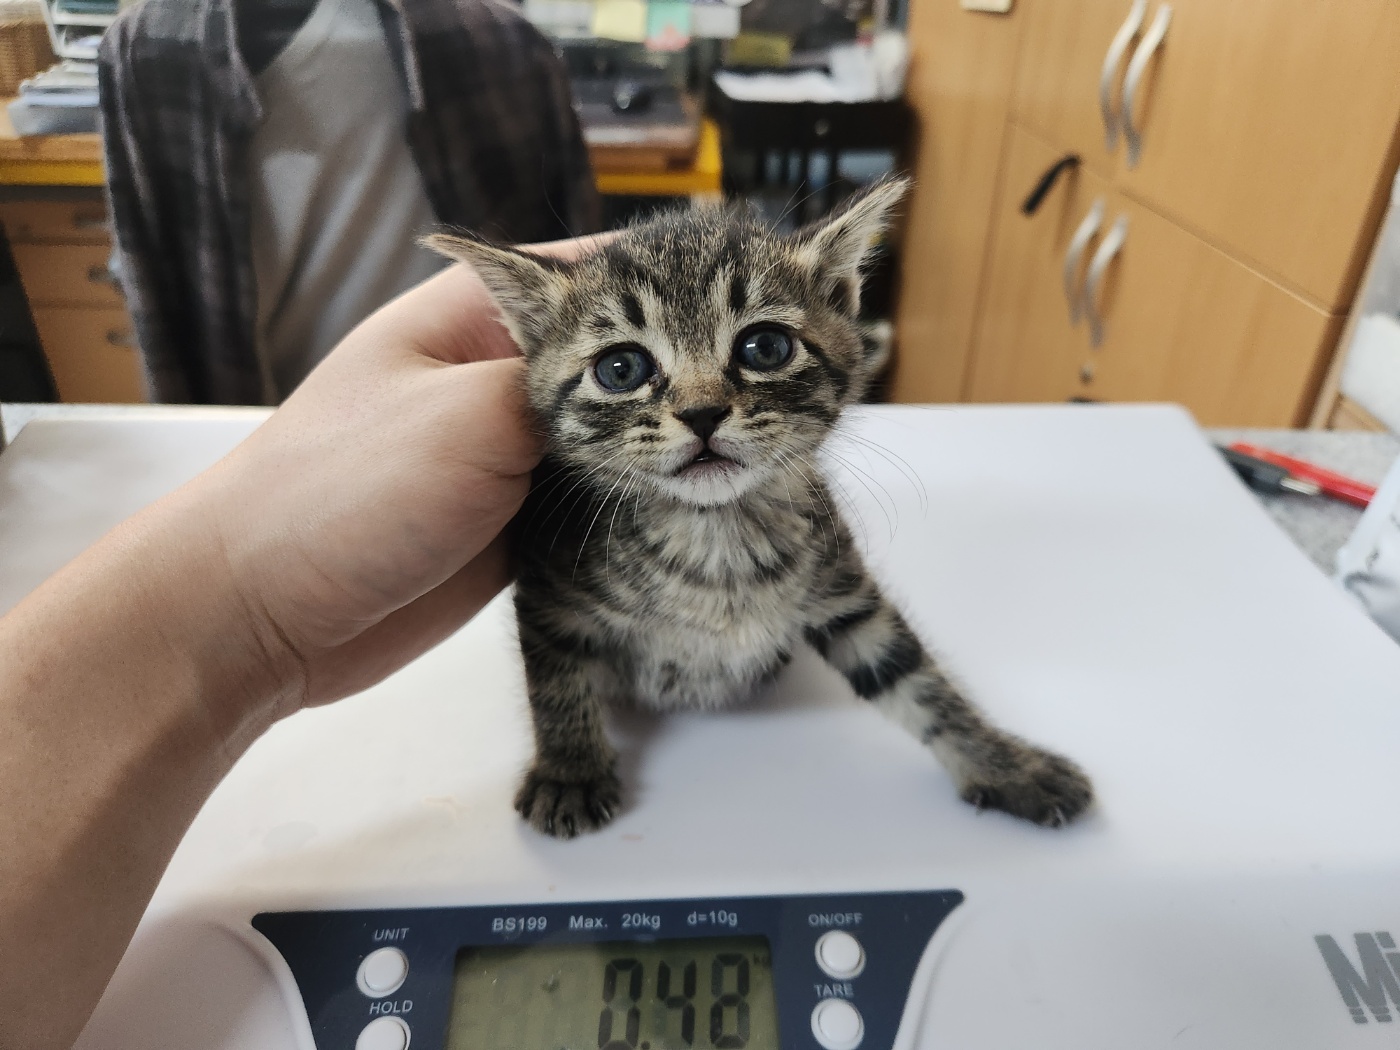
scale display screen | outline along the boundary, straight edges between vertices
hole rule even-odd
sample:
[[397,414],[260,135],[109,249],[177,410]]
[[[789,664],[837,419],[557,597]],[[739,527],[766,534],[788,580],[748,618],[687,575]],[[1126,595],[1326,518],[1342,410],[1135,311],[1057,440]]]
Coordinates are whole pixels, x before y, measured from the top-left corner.
[[445,1050],[701,1050],[779,1050],[771,950],[765,937],[747,936],[637,942],[471,947],[457,953]]

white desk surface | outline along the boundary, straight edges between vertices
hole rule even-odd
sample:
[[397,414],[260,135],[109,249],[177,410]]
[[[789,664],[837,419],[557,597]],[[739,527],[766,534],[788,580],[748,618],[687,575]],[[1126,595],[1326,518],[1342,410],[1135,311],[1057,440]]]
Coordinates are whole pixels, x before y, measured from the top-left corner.
[[[958,408],[865,408],[848,425],[898,457],[895,463],[846,439],[833,448],[864,474],[834,473],[861,523],[872,569],[996,720],[1079,760],[1096,780],[1101,802],[1085,820],[1058,834],[961,805],[945,776],[915,742],[854,701],[840,679],[807,653],[750,710],[618,724],[633,798],[613,826],[571,844],[546,840],[520,825],[509,800],[530,741],[508,607],[499,601],[454,638],[386,682],[349,701],[289,718],[256,744],[207,804],[177,853],[137,940],[82,1047],[177,1046],[192,1017],[167,994],[176,982],[196,996],[202,948],[163,935],[203,914],[235,928],[262,909],[958,887],[968,894],[924,1024],[932,1046],[1122,1048],[1125,1029],[1165,1046],[1188,1014],[1199,1021],[1181,1047],[1350,1047],[1351,1023],[1312,945],[1312,934],[1400,928],[1392,891],[1400,882],[1400,836],[1393,835],[1394,745],[1400,738],[1400,651],[1290,545],[1179,410],[1150,407]],[[249,419],[193,424],[34,423],[0,459],[0,609],[117,517],[198,469],[253,425]],[[248,1032],[283,1030],[271,1005],[215,1046],[262,1047]],[[1006,995],[1007,960],[1034,994]],[[715,838],[741,844],[741,864]],[[273,991],[245,973],[243,988]]]
[[[1400,452],[1400,437],[1390,434],[1341,431],[1224,428],[1207,432],[1216,443],[1244,440],[1288,454],[1372,484],[1378,484]],[[1269,514],[1321,570],[1329,575],[1334,571],[1336,552],[1351,534],[1360,516],[1360,509],[1329,499],[1302,497],[1287,493],[1257,496]],[[241,415],[264,413],[266,409],[217,406],[175,406],[0,403],[0,444],[13,438],[25,424],[34,419],[189,419],[237,418]]]

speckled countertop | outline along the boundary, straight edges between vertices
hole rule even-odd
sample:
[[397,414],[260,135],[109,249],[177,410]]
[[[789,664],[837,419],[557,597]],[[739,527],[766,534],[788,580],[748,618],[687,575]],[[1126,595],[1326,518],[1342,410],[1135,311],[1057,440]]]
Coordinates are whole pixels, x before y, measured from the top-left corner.
[[[1376,485],[1400,452],[1400,438],[1387,434],[1352,432],[1281,430],[1209,430],[1206,435],[1219,445],[1242,440],[1281,452]],[[1276,522],[1323,571],[1331,575],[1336,552],[1349,536],[1361,514],[1360,509],[1325,498],[1285,494],[1258,497]],[[262,409],[161,406],[133,406],[0,404],[0,430],[7,444],[29,420],[36,418],[177,418],[183,414],[203,418],[214,416],[249,416],[267,411]]]
[[[1301,459],[1373,485],[1378,485],[1400,452],[1400,438],[1390,434],[1341,431],[1268,430],[1209,430],[1206,435],[1218,444],[1244,441]],[[1285,494],[1258,496],[1270,515],[1317,566],[1330,575],[1334,572],[1336,552],[1352,533],[1363,510],[1328,498]]]

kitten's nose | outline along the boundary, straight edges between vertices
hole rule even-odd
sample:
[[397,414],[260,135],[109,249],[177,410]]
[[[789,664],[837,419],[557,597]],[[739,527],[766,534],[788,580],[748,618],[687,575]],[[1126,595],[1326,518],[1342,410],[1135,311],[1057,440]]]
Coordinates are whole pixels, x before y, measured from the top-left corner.
[[732,407],[727,405],[706,405],[687,409],[676,413],[676,417],[694,432],[703,441],[707,442],[714,433],[720,422],[731,414]]

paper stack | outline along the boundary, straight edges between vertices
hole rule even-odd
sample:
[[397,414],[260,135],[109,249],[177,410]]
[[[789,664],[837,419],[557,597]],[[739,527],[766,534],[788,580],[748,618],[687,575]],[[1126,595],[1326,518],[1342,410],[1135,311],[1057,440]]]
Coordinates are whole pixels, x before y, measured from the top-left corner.
[[732,38],[739,33],[739,2],[720,0],[525,0],[525,13],[532,22],[552,35],[566,37],[589,37],[620,42],[643,43],[652,51],[677,51],[687,46],[692,38]]
[[116,19],[120,5],[119,0],[45,0],[44,13],[54,51],[61,62],[21,83],[19,98],[9,104],[8,111],[15,131],[21,135],[93,132],[97,127],[98,88],[96,58],[103,31]]
[[95,63],[65,60],[21,83],[19,97],[8,105],[9,115],[17,135],[33,135],[94,132],[97,128],[98,89]]

